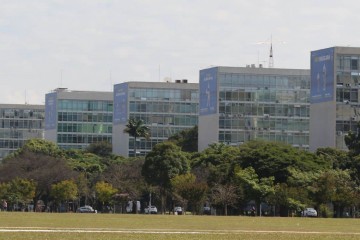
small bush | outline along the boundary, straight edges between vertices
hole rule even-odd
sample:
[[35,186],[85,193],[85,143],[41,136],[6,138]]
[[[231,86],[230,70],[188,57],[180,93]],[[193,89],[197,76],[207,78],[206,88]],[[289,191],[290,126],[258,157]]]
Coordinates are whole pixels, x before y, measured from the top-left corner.
[[319,207],[318,215],[321,217],[326,218],[332,218],[333,216],[333,212],[327,205],[323,204],[322,203]]

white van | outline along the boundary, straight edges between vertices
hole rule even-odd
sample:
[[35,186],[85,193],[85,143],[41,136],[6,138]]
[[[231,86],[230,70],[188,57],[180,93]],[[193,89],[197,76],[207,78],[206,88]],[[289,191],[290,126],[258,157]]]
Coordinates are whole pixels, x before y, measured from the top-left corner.
[[128,201],[126,208],[126,212],[128,213],[132,213],[133,211],[133,206],[134,202],[136,203],[136,212],[140,212],[141,210],[141,208],[140,201],[133,201]]

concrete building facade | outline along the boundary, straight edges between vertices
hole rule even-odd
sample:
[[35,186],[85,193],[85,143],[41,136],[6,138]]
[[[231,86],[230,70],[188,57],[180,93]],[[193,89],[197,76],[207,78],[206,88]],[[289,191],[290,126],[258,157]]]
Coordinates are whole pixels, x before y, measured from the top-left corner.
[[182,130],[190,128],[198,124],[198,84],[192,83],[188,83],[187,80],[175,80],[175,82],[127,82],[114,85],[114,94],[113,98],[114,104],[113,135],[113,153],[125,156],[134,156],[134,143],[133,138],[124,132],[128,119],[133,118],[143,120],[145,125],[149,127],[151,136],[149,140],[141,138],[137,139],[136,146],[136,155],[144,155],[150,151],[157,143],[162,142],[174,134]]
[[357,123],[360,119],[360,100],[359,96],[360,84],[360,48],[350,47],[333,47],[329,48],[317,50],[311,52],[311,87],[310,126],[310,150],[313,151],[320,147],[332,147],[345,150],[347,149],[344,141],[344,137],[348,131],[358,132]]
[[44,116],[45,114],[44,109],[44,105],[13,104],[0,104],[0,160],[1,160],[8,155],[13,152],[22,147],[27,140],[35,138],[44,138]]
[[112,92],[69,91],[68,89],[60,88],[50,93],[46,94],[45,99],[45,139],[53,142],[63,149],[85,149],[89,144],[103,141],[112,142],[112,129],[113,105]]
[[256,139],[283,142],[302,149],[309,149],[309,110],[310,80],[310,71],[303,69],[281,69],[256,67],[254,65],[247,67],[216,67],[200,70],[199,93],[199,151],[204,150],[210,144],[220,142],[232,145],[239,145],[247,141]]

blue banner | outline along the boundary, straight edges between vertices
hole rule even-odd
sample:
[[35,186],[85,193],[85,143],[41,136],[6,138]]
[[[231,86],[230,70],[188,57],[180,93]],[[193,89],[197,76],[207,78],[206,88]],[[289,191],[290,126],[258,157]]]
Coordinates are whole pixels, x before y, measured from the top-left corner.
[[311,52],[311,88],[310,93],[311,99],[311,103],[317,103],[330,101],[334,101],[334,48],[329,48]]
[[56,128],[57,118],[57,96],[56,92],[52,92],[54,93],[50,93],[46,94],[45,99],[45,130],[49,130],[54,129]]
[[216,68],[212,68],[201,70],[200,73],[200,109],[199,114],[202,115],[216,114],[217,112],[217,105],[218,101],[217,96],[218,95],[217,90],[217,68],[215,67]]
[[122,84],[118,84],[114,85],[114,106],[113,123],[116,124],[126,123],[128,120],[128,84],[126,83],[120,83]]

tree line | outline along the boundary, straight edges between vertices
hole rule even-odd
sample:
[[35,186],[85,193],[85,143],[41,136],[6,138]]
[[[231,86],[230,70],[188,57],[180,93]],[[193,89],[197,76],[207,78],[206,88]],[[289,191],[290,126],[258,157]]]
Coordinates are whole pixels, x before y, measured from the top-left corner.
[[[176,205],[195,214],[204,214],[204,206],[211,208],[214,215],[251,215],[250,206],[255,208],[255,214],[265,216],[284,216],[299,215],[305,207],[315,207],[321,217],[337,217],[350,216],[357,217],[360,204],[359,192],[360,180],[360,138],[355,133],[349,133],[345,139],[350,151],[344,151],[331,148],[320,148],[314,153],[298,149],[282,143],[261,141],[251,141],[238,146],[231,146],[220,143],[212,144],[202,152],[197,152],[197,127],[177,133],[165,142],[157,144],[147,155],[126,158],[112,154],[111,144],[106,142],[94,143],[84,150],[62,150],[52,143],[44,140],[36,139],[29,140],[21,149],[5,158],[0,165],[0,199],[8,201],[8,210],[54,211],[74,211],[78,206],[91,205],[102,212],[125,212],[128,201],[140,201],[143,207],[149,204],[156,205],[161,213],[171,212]],[[149,137],[141,134],[135,137]]]

